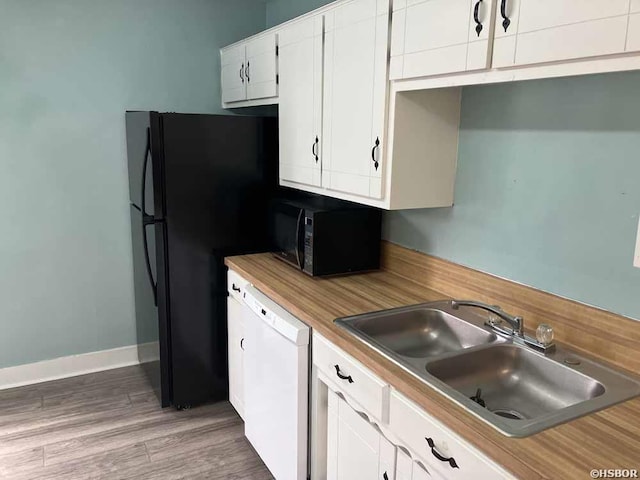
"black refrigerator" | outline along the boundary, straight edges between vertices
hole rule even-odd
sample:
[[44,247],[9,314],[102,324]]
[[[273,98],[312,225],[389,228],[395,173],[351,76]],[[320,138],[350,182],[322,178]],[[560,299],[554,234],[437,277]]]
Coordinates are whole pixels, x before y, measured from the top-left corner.
[[[228,398],[226,302],[226,269],[223,262],[224,256],[268,250],[267,206],[277,187],[277,119],[261,117],[183,114],[148,112],[126,112],[126,128],[134,276],[136,324],[140,359],[157,393],[162,407],[184,408],[204,402]],[[159,361],[148,362],[149,352],[158,345]]]

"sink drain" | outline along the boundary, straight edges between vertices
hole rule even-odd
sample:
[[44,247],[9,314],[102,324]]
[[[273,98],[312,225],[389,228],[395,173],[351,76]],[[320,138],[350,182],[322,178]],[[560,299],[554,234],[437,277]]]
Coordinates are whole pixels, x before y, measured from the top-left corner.
[[491,410],[492,412],[493,413],[497,415],[508,419],[521,420],[525,420],[526,418],[525,416],[518,412],[514,410],[502,409],[494,409],[496,410]]

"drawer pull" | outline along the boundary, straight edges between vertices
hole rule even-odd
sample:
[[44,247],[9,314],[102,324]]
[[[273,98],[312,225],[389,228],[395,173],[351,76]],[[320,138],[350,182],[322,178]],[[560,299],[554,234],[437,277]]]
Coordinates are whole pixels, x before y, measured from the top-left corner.
[[452,457],[447,458],[440,454],[437,450],[434,443],[433,438],[425,437],[429,446],[434,457],[443,462],[449,463],[452,468],[459,468],[454,458]]
[[343,380],[347,380],[350,383],[355,383],[350,375],[348,376],[345,375],[340,372],[340,368],[338,364],[334,365],[335,370],[338,377]]
[[243,351],[245,350],[243,344],[245,339],[243,337],[240,341],[240,347]]
[[242,291],[241,290],[240,288],[235,285],[235,283],[233,283],[232,286],[232,290],[238,292]]

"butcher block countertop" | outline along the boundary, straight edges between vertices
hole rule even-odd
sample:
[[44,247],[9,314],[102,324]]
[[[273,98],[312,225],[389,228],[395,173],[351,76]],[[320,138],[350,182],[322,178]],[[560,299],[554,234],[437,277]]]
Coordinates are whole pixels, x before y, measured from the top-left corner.
[[524,316],[527,330],[535,329],[540,322],[553,325],[558,340],[573,349],[631,373],[640,374],[640,322],[578,303],[384,242],[382,271],[331,278],[312,278],[268,254],[228,257],[225,263],[314,330],[360,361],[381,378],[424,409],[519,479],[588,479],[592,469],[640,469],[640,397],[525,438],[507,438],[429,386],[408,373],[333,323],[339,317],[453,297],[478,300],[500,305],[508,312]]

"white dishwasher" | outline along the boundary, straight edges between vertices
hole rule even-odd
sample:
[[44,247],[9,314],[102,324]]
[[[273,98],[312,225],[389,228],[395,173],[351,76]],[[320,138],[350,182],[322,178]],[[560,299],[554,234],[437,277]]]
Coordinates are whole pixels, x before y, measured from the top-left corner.
[[308,408],[309,327],[253,287],[247,286],[242,296],[248,308],[245,312],[244,369],[245,391],[245,434],[276,480],[302,480],[307,478]]

